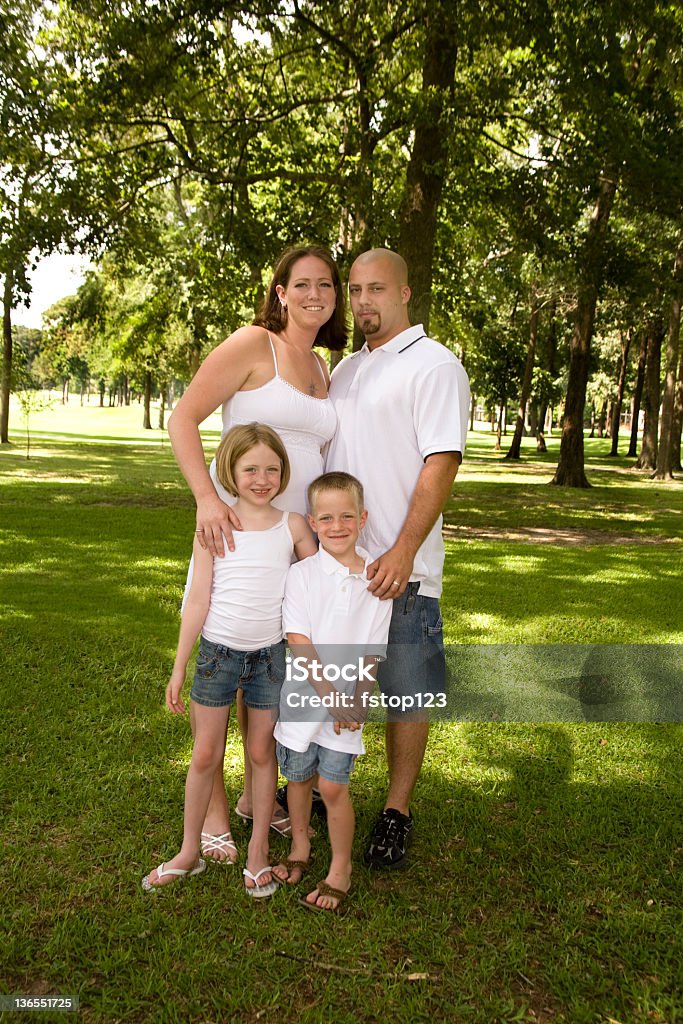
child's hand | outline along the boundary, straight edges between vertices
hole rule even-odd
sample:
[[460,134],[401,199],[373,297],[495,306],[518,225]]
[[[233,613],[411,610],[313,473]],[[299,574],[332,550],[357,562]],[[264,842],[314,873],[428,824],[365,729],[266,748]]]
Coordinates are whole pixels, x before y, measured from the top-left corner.
[[342,729],[347,729],[350,731],[356,731],[361,728],[361,724],[356,721],[338,721],[334,720],[334,731],[336,735],[339,735]]
[[167,706],[172,713],[177,714],[181,714],[185,712],[185,706],[180,696],[184,682],[184,674],[174,672],[167,686],[165,697]]

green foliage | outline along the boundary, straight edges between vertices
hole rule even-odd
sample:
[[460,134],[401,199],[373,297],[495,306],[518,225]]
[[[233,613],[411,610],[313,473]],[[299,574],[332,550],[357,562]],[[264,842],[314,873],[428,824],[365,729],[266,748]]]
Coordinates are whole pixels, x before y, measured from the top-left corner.
[[26,459],[30,459],[30,426],[32,416],[52,408],[54,403],[50,396],[40,389],[40,383],[26,367],[14,365],[13,369],[12,392],[17,397],[21,410],[24,422],[26,443]]
[[[330,245],[345,271],[357,250],[373,245],[403,246],[414,261],[410,272],[433,294],[430,331],[465,357],[486,402],[518,398],[520,345],[526,346],[531,294],[541,297],[537,363],[547,378],[531,395],[534,402],[568,379],[568,350],[581,284],[594,257],[586,247],[586,227],[606,174],[618,186],[596,273],[598,338],[638,329],[665,300],[681,221],[681,138],[683,25],[677,8],[664,2],[587,5],[531,0],[513,11],[509,4],[349,2],[234,4],[69,0],[55,9],[25,0],[8,30],[3,123],[11,128],[0,142],[10,184],[1,203],[8,211],[22,193],[37,215],[11,237],[21,242],[12,295],[24,287],[28,238],[40,245],[108,243],[96,279],[105,297],[79,295],[80,311],[68,343],[98,381],[152,373],[159,382],[173,376],[187,381],[206,352],[254,313],[269,268],[282,248],[304,240]],[[431,187],[438,212],[434,244],[428,222],[415,212]],[[453,78],[436,83],[435,69],[445,50],[454,54]],[[440,139],[432,163],[420,164],[419,146],[430,133]],[[444,46],[434,45],[433,25],[443,26]],[[600,357],[590,372],[609,372]]]

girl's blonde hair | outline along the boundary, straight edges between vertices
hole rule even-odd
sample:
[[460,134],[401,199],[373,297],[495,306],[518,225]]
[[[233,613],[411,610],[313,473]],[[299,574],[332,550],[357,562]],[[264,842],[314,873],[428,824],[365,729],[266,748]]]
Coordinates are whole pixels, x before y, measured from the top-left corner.
[[248,424],[234,426],[223,437],[216,452],[216,469],[219,482],[233,496],[237,496],[238,493],[234,478],[234,468],[237,461],[260,442],[270,448],[277,456],[280,462],[281,472],[280,484],[277,494],[283,493],[290,481],[290,465],[287,453],[281,438],[272,428],[260,423],[253,422]]

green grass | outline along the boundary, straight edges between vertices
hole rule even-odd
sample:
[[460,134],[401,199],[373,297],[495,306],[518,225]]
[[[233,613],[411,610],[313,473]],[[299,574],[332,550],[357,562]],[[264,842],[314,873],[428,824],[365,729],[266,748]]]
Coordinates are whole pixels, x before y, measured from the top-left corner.
[[[408,868],[398,873],[371,873],[362,866],[363,840],[381,803],[386,777],[380,729],[367,727],[367,753],[351,783],[358,817],[353,900],[344,917],[309,914],[296,903],[303,886],[255,906],[242,895],[240,872],[211,865],[206,875],[149,898],[140,891],[141,875],[174,851],[181,835],[183,786],[191,749],[187,722],[167,715],[161,701],[174,650],[178,608],[194,523],[192,503],[166,444],[138,428],[139,410],[97,410],[72,406],[41,415],[33,458],[23,458],[20,431],[0,454],[0,594],[3,719],[0,932],[0,990],[15,994],[79,994],[83,1021],[401,1022],[430,1021],[667,1024],[683,1020],[680,979],[683,951],[681,909],[681,733],[676,724],[463,722],[436,724],[415,798],[416,836]],[[681,644],[681,484],[654,484],[606,455],[606,442],[588,441],[590,492],[548,487],[558,446],[541,460],[526,446],[522,465],[502,464],[486,434],[475,435],[447,513],[449,523],[469,530],[448,540],[444,604],[447,640],[454,644],[540,643]],[[574,531],[586,541],[567,547],[508,535],[529,526],[542,531]],[[240,744],[231,726],[225,776],[234,799],[240,788]],[[328,849],[322,832],[313,844],[321,873]],[[237,819],[233,831],[243,854],[248,833]],[[285,842],[273,835],[273,852],[285,852]]]

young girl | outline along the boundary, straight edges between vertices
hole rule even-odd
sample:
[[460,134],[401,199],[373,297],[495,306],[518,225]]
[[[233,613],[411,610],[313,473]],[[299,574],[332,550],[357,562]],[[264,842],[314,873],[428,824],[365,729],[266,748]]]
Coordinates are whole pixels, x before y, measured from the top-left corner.
[[[253,826],[244,872],[246,892],[253,897],[271,896],[278,886],[277,876],[268,865],[268,833],[274,800],[277,776],[273,727],[286,666],[282,633],[282,604],[286,576],[294,553],[299,560],[317,552],[316,542],[303,516],[274,509],[270,503],[287,485],[290,474],[288,458],[280,437],[270,428],[258,423],[234,426],[221,441],[216,457],[218,480],[238,500],[234,507],[243,529],[234,533],[235,551],[215,558],[194,539],[194,575],[184,608],[174,668],[166,690],[166,704],[173,713],[184,713],[185,708],[180,696],[190,655],[200,631],[201,638],[191,695],[194,723],[194,746],[186,783],[183,844],[177,855],[145,876],[142,888],[148,891],[203,871],[206,863],[199,857],[203,823],[210,796],[214,774],[224,755],[229,710],[240,686],[248,712],[248,753],[252,770]],[[237,850],[229,833],[219,838],[234,863]]]

